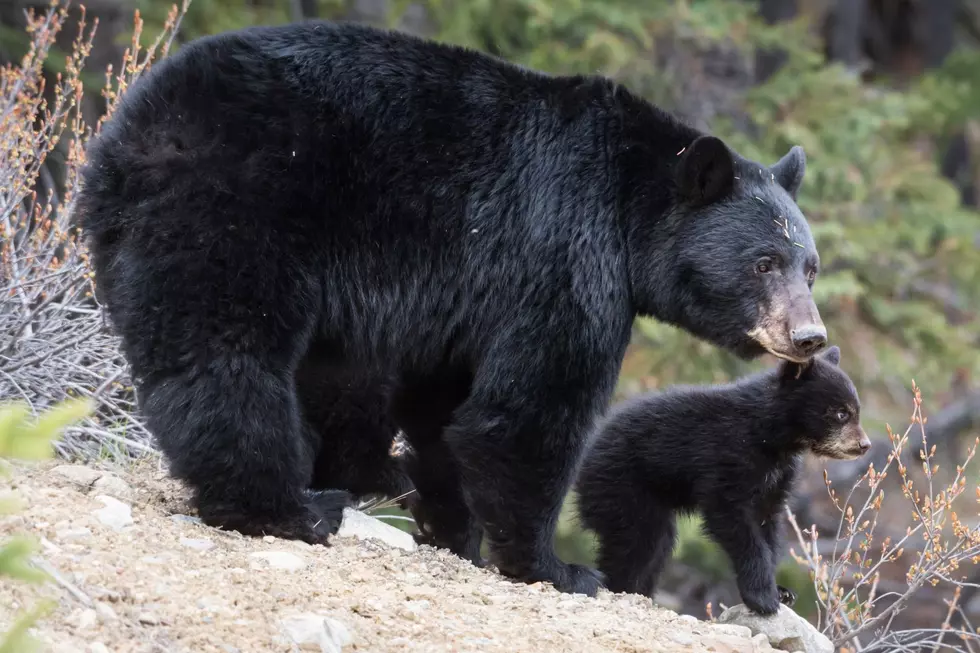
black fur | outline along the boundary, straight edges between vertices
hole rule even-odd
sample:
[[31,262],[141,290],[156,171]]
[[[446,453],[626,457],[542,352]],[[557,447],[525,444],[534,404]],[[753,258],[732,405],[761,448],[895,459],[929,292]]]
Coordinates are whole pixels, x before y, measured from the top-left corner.
[[[552,551],[552,532],[584,438],[611,395],[635,314],[651,314],[749,358],[769,347],[790,358],[806,358],[789,340],[795,322],[820,320],[808,291],[818,260],[804,217],[769,168],[747,161],[602,77],[550,77],[471,51],[362,26],[313,22],[212,35],[184,46],[133,85],[90,149],[78,213],[90,243],[98,286],[137,380],[141,408],[177,476],[194,486],[200,513],[208,523],[323,542],[335,529],[350,495],[315,488],[385,493],[403,487],[384,452],[398,426],[416,450],[407,465],[419,494],[416,511],[431,541],[473,559],[485,531],[494,563],[509,577],[550,581],[563,590],[594,593],[600,582],[591,570],[561,563]],[[773,224],[788,218],[797,247]],[[777,262],[764,274],[755,269],[761,256]],[[787,154],[802,177],[802,152]]]
[[606,577],[609,590],[653,596],[659,576],[675,545],[677,513],[701,510],[708,533],[719,543],[733,563],[742,600],[750,609],[763,614],[775,613],[781,601],[793,605],[795,594],[775,584],[775,567],[779,559],[781,513],[790,494],[803,455],[806,451],[834,458],[854,458],[871,446],[860,425],[860,401],[850,378],[838,367],[840,351],[835,345],[804,365],[788,362],[730,384],[700,387],[675,386],[660,394],[642,395],[615,406],[591,443],[576,483],[579,511],[583,524],[599,536],[599,569]]

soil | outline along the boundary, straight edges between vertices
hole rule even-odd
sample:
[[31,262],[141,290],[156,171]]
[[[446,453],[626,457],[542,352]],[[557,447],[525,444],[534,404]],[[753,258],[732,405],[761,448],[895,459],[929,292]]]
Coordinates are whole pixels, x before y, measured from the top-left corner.
[[[15,533],[31,535],[39,544],[39,556],[55,578],[40,587],[4,578],[0,583],[0,628],[6,629],[16,614],[48,597],[57,603],[33,631],[43,650],[58,652],[221,652],[339,650],[314,644],[300,646],[288,637],[285,625],[295,615],[320,615],[346,627],[343,652],[472,651],[594,652],[609,651],[772,651],[764,636],[749,639],[747,629],[708,623],[654,607],[648,598],[601,591],[597,598],[557,593],[550,585],[514,583],[487,569],[479,569],[449,553],[423,546],[410,553],[377,540],[334,538],[329,548],[273,538],[253,538],[209,528],[190,518],[186,490],[151,459],[125,470],[74,469],[79,478],[67,478],[61,462],[15,465],[8,481],[21,506],[13,514],[0,517],[0,542]],[[95,513],[106,506],[100,495],[114,496],[130,507],[133,523],[114,529]],[[275,568],[253,552],[286,552],[298,568]]]

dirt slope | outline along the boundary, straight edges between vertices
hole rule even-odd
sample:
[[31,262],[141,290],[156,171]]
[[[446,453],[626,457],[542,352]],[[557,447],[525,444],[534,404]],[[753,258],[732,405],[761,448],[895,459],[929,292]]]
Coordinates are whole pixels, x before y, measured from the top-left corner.
[[[52,463],[16,467],[11,489],[24,506],[16,515],[0,518],[0,538],[22,531],[42,540],[42,558],[61,578],[39,590],[18,582],[0,581],[0,628],[8,625],[13,611],[34,605],[41,597],[54,597],[59,607],[41,622],[36,634],[55,652],[236,652],[301,650],[286,634],[298,632],[288,625],[325,617],[348,635],[337,638],[345,651],[531,651],[538,653],[585,651],[772,651],[762,636],[750,641],[747,629],[710,624],[653,608],[647,599],[601,591],[597,599],[559,594],[549,586],[510,583],[493,572],[478,569],[450,554],[424,547],[410,553],[374,540],[337,537],[329,548],[270,538],[248,538],[207,528],[186,517],[185,491],[153,463],[142,463],[133,470],[105,475],[83,468],[73,481]],[[97,496],[115,496],[131,508],[132,524],[113,520],[126,509]],[[338,650],[327,644],[307,644],[302,650]],[[272,555],[273,565],[260,552],[291,555]]]

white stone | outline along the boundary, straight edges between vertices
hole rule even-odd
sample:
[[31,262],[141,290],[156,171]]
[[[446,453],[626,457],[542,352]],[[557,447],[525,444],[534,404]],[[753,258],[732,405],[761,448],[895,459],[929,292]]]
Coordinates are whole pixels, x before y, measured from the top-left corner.
[[216,545],[211,540],[202,538],[202,539],[180,537],[179,542],[182,546],[199,551],[208,551]]
[[742,603],[727,609],[719,616],[718,621],[723,624],[734,624],[748,627],[753,635],[764,633],[772,647],[785,651],[802,651],[806,653],[834,653],[834,647],[831,641],[808,622],[785,605],[781,605],[778,612],[771,616],[763,616],[753,612]]
[[676,631],[669,635],[670,639],[677,644],[683,646],[690,646],[694,644],[694,639],[690,634],[680,631]]
[[92,486],[94,482],[103,475],[103,472],[83,465],[59,465],[51,470],[51,473],[60,476],[66,480],[77,486],[85,488]]
[[140,613],[137,619],[138,619],[139,623],[146,625],[158,625],[162,623],[161,619],[156,615],[152,613],[148,612]]
[[102,622],[109,622],[113,621],[117,618],[117,614],[113,608],[106,603],[100,601],[95,603],[95,610]]
[[55,536],[60,540],[69,540],[84,539],[91,537],[92,533],[90,529],[86,527],[74,527],[70,528],[60,529],[55,532]]
[[714,633],[731,635],[748,639],[754,634],[750,628],[746,626],[731,623],[729,624],[723,624],[715,625],[711,628]]
[[98,622],[98,613],[93,609],[88,608],[78,610],[72,613],[66,620],[69,625],[80,630],[86,630],[95,626]]
[[296,554],[283,551],[265,551],[251,553],[249,557],[263,561],[270,567],[286,571],[297,571],[306,567],[307,563],[304,558]]
[[283,630],[289,640],[297,645],[301,650],[318,651],[322,653],[342,653],[342,647],[352,642],[351,635],[344,624],[334,619],[321,615],[310,613],[304,613],[283,617],[280,621]]
[[121,530],[126,526],[133,524],[133,520],[130,506],[113,497],[103,495],[99,495],[95,498],[102,502],[106,506],[92,512],[99,520],[103,524],[117,531]]
[[133,491],[129,484],[120,477],[110,473],[105,473],[92,484],[93,491],[96,491],[102,494],[111,496],[121,500],[131,500],[133,496]]
[[336,534],[337,537],[356,537],[360,539],[373,539],[382,541],[391,546],[413,552],[417,547],[415,540],[410,534],[362,512],[346,507],[343,512],[343,518],[340,526]]

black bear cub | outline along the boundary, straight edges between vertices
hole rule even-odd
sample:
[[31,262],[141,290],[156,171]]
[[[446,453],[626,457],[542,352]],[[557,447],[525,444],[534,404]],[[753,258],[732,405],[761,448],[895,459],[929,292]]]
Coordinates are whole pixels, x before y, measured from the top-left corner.
[[733,563],[742,601],[760,615],[776,613],[781,602],[791,605],[796,600],[792,592],[776,585],[775,574],[780,536],[779,519],[805,452],[834,459],[856,459],[871,447],[859,421],[860,402],[852,380],[839,368],[840,350],[835,345],[803,364],[785,361],[775,368],[723,385],[701,387],[675,386],[662,393],[643,395],[618,405],[603,422],[583,461],[577,483],[580,515],[585,526],[597,532],[599,543],[598,564],[611,591],[637,593],[652,597],[660,574],[675,545],[677,513],[701,510],[708,533],[720,544]]

